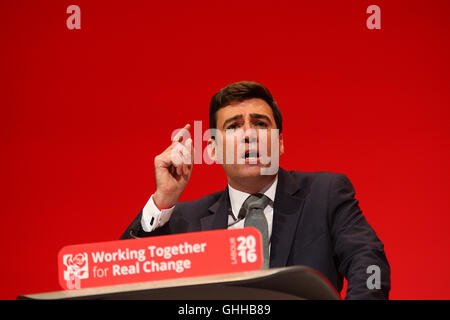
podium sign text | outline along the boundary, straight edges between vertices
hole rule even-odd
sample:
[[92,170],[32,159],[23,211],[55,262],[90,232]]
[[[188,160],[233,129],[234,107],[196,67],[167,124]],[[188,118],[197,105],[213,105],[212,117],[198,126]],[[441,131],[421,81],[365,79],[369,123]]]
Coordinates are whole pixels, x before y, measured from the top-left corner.
[[249,227],[242,229],[209,231],[154,237],[68,246],[61,249],[58,255],[59,273],[59,282],[63,289],[75,289],[131,283],[191,277],[258,270],[262,265],[262,257],[261,236],[257,228]]

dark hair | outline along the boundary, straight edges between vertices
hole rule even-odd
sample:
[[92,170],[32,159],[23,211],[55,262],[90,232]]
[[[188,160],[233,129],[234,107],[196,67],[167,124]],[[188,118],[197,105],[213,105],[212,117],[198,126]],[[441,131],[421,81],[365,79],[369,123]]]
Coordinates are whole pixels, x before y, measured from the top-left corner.
[[269,90],[264,86],[256,82],[248,81],[241,81],[239,82],[231,83],[216,93],[212,98],[210,104],[209,114],[210,128],[217,128],[217,119],[216,115],[217,111],[233,102],[240,102],[248,99],[259,98],[265,101],[269,105],[272,110],[275,122],[280,134],[282,130],[282,116],[277,104]]

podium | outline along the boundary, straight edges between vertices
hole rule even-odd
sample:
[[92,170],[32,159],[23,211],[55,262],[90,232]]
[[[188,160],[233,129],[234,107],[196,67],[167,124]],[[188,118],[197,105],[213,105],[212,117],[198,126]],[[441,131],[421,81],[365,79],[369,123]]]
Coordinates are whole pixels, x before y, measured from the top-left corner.
[[57,299],[72,300],[176,300],[303,300],[307,299],[318,300],[339,300],[340,296],[324,276],[309,267],[301,266],[294,266],[290,267],[277,268],[238,273],[176,279],[109,286],[24,295],[19,296],[18,299],[49,300]]

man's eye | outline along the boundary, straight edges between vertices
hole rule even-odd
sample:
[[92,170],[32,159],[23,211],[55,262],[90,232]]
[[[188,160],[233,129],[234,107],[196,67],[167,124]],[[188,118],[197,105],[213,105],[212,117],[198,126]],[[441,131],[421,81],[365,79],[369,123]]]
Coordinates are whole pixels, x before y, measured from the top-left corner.
[[255,124],[260,127],[265,127],[263,128],[267,127],[267,123],[260,121]]
[[239,126],[236,124],[232,124],[226,128],[228,129],[226,130],[232,130],[237,128]]

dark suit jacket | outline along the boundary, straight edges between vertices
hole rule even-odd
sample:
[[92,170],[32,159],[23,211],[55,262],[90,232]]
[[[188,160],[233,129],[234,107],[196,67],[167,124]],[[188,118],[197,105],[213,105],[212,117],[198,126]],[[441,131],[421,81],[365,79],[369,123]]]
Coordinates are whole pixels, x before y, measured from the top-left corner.
[[[286,171],[280,168],[274,204],[273,226],[271,240],[270,268],[297,265],[308,266],[324,274],[339,293],[342,289],[344,276],[348,281],[346,299],[387,299],[390,288],[390,268],[384,252],[384,246],[364,217],[354,196],[355,192],[351,183],[345,175],[326,172],[309,173],[294,171]],[[231,210],[228,189],[219,192],[205,196],[195,201],[177,203],[170,220],[167,224],[150,233],[143,232],[140,221],[142,212],[134,219],[120,239],[130,239],[130,230],[135,236],[142,237],[228,228],[228,215]],[[367,282],[373,271],[368,273],[367,267],[371,265],[379,266],[381,273],[381,289],[368,289]]]

